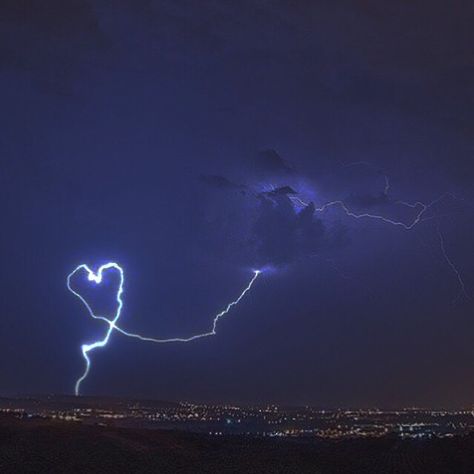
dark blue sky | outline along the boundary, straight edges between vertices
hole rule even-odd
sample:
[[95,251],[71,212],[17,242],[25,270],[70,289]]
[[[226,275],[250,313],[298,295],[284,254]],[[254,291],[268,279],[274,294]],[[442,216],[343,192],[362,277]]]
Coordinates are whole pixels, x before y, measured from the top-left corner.
[[[142,343],[114,334],[107,349],[93,353],[93,369],[82,390],[88,394],[107,394],[207,401],[274,402],[330,406],[468,405],[474,397],[473,301],[465,296],[450,261],[460,274],[469,297],[474,287],[473,226],[473,12],[471,2],[303,1],[168,1],[0,0],[0,210],[3,222],[0,237],[0,393],[70,392],[83,368],[80,345],[103,335],[105,325],[91,319],[64,286],[67,274],[80,262],[95,266],[113,259],[126,269],[125,306],[121,324],[129,330],[157,337],[185,336],[209,330],[213,316],[242,291],[255,267],[269,266],[243,302],[219,324],[217,336],[188,344],[163,346]],[[376,214],[409,223],[417,212],[396,200],[430,202],[447,192],[453,193],[425,214],[428,219],[410,230],[375,220],[349,218],[336,206],[323,213],[296,205],[292,195],[318,207],[331,200],[343,200],[352,211]],[[105,291],[97,300],[109,305],[114,295]],[[442,253],[437,228],[442,234],[448,259]]]

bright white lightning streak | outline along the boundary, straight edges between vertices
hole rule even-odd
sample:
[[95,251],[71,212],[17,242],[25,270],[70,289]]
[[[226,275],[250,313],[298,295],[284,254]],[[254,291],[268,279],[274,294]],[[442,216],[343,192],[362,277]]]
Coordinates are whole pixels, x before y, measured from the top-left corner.
[[[216,315],[213,320],[212,330],[208,332],[184,338],[178,338],[160,339],[142,336],[137,334],[130,333],[122,329],[116,324],[120,317],[123,306],[122,296],[124,289],[124,271],[116,262],[110,262],[103,265],[95,272],[86,264],[82,264],[76,267],[67,277],[67,288],[73,294],[83,303],[92,318],[104,321],[108,324],[108,329],[104,338],[91,344],[82,344],[81,350],[86,363],[86,367],[81,377],[76,381],[75,388],[75,394],[79,395],[81,383],[86,379],[90,370],[91,362],[88,353],[92,350],[106,346],[114,329],[126,336],[139,339],[143,341],[158,343],[189,342],[197,339],[216,335],[218,321],[230,311],[233,307],[237,305],[251,288],[253,284],[260,274],[261,270],[255,270],[252,278],[249,283],[241,293],[238,298],[227,305],[225,309]],[[79,271],[82,270],[86,271],[88,280],[97,284],[102,282],[104,270],[113,269],[119,271],[120,281],[116,296],[117,308],[113,319],[95,314],[86,299],[71,287],[71,278]]]

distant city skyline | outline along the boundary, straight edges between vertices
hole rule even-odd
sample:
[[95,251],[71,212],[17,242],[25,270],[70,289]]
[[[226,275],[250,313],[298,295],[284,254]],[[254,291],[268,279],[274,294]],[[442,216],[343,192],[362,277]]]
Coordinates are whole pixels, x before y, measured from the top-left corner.
[[331,440],[395,437],[402,439],[412,439],[449,438],[455,436],[467,436],[474,428],[474,410],[455,410],[407,408],[397,410],[365,409],[318,409],[310,407],[281,407],[277,405],[245,406],[230,404],[199,404],[188,402],[176,403],[101,397],[76,397],[50,396],[41,398],[0,398],[0,415],[11,415],[20,420],[29,419],[57,420],[88,425],[106,425],[115,427],[183,430],[214,436],[244,436],[279,438],[311,438]]

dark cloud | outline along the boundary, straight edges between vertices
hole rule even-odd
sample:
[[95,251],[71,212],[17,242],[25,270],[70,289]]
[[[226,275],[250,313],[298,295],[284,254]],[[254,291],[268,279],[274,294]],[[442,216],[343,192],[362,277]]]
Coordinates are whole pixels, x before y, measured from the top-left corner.
[[[216,189],[229,192],[225,200],[215,198],[213,194],[207,202],[206,219],[213,230],[209,233],[215,237],[211,242],[208,237],[201,240],[206,246],[211,245],[214,253],[218,252],[222,259],[226,255],[239,255],[240,261],[245,260],[252,264],[276,266],[287,265],[316,254],[336,251],[348,243],[348,229],[337,220],[324,220],[325,215],[316,213],[315,205],[311,201],[315,186],[307,177],[304,181],[304,187],[300,186],[303,175],[293,173],[291,168],[281,157],[276,150],[271,149],[264,152],[260,152],[254,162],[258,170],[256,183],[264,182],[263,188],[270,186],[270,190],[260,191],[262,185],[238,184],[222,175],[201,175],[200,180],[210,189]],[[352,193],[347,203],[366,209],[373,206],[385,204],[387,200],[386,196]],[[231,190],[247,191],[241,193],[242,198],[233,200]],[[358,167],[352,167],[346,171],[357,178]],[[249,181],[255,180],[255,175],[250,172]],[[371,172],[369,177],[380,176]],[[368,167],[364,163],[363,172]],[[269,183],[278,182],[278,186]]]
[[281,186],[271,191],[266,193],[268,195],[293,195],[297,194],[297,190],[296,192],[291,186]]
[[292,167],[273,149],[267,149],[259,152],[256,159],[255,158],[254,166],[257,172],[262,173],[272,174],[279,173],[289,174],[294,171]]
[[314,204],[310,204],[297,214],[290,200],[285,196],[278,196],[277,200],[261,199],[259,214],[253,228],[253,235],[257,249],[258,256],[262,264],[280,265],[290,263],[302,257],[315,253],[320,249],[325,231],[322,221],[314,216]]
[[247,189],[247,186],[235,183],[223,176],[219,175],[200,175],[200,181],[210,187],[218,189],[227,190],[239,190],[243,191]]

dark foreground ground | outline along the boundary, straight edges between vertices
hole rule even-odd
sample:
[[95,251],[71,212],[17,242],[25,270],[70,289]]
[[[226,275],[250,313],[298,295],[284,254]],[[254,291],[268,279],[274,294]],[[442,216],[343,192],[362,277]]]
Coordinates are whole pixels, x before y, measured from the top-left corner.
[[403,441],[396,439],[357,440],[335,442],[255,439],[238,437],[218,438],[175,432],[152,430],[121,429],[37,420],[19,420],[8,417],[0,417],[0,473],[127,473],[249,473],[342,473],[387,474],[400,473],[461,474],[474,472],[474,435],[461,438],[415,441]]

